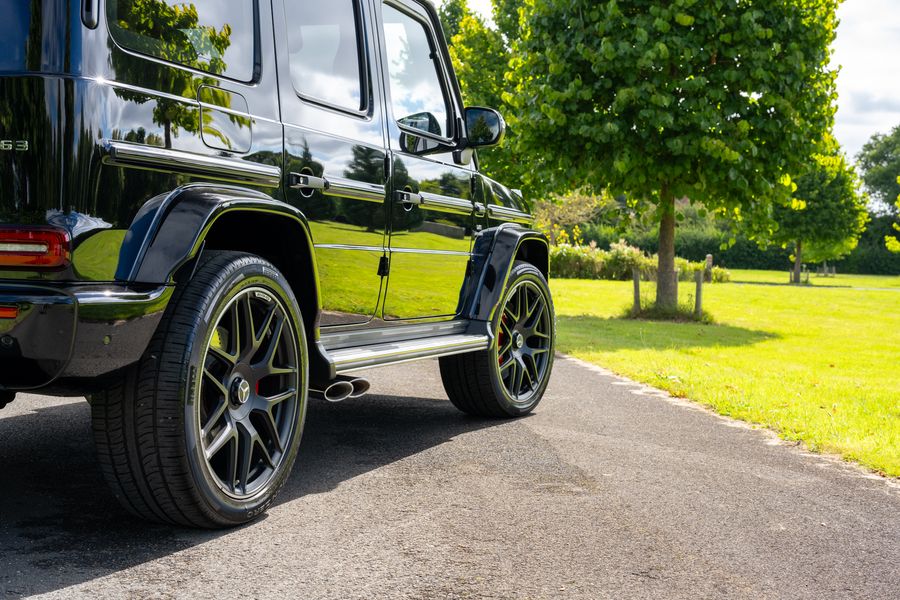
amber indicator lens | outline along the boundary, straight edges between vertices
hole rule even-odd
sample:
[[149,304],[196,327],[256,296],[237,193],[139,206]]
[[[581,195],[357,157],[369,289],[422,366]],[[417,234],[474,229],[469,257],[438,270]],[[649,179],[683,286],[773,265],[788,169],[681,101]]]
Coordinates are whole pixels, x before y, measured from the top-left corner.
[[69,262],[70,254],[68,233],[64,230],[53,228],[38,228],[0,227],[0,267],[22,267],[55,268],[62,267]]

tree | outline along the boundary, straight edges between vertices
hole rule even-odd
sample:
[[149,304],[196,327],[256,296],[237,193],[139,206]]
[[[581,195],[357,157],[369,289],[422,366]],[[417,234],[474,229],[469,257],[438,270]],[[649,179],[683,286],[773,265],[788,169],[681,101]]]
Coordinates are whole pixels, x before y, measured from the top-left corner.
[[860,184],[855,171],[840,152],[836,143],[830,139],[826,143],[823,153],[814,155],[806,172],[797,178],[791,205],[787,206],[775,205],[773,216],[779,227],[771,238],[785,246],[793,245],[794,268],[792,277],[793,283],[800,283],[801,271],[804,256],[815,262],[839,258],[853,251],[868,221],[867,198],[860,191]]
[[[504,38],[498,30],[489,27],[476,15],[468,13],[460,20],[457,34],[453,38],[450,53],[459,82],[464,102],[468,106],[483,106],[493,108],[505,115],[509,113],[509,107],[504,103],[502,95],[506,86],[505,78],[510,58],[510,51]],[[518,181],[521,164],[510,150],[515,134],[514,130],[508,129],[506,139],[500,147],[479,150],[479,158],[481,171],[493,178],[507,182]]]
[[[894,235],[885,236],[885,245],[890,252],[896,253],[900,253],[900,239]],[[900,196],[899,194],[895,204],[898,214],[900,214]],[[896,231],[900,232],[900,223],[892,223],[892,226]],[[897,178],[897,183],[900,184],[900,175]]]
[[771,225],[766,209],[774,202],[787,202],[793,187],[790,179],[833,123],[836,74],[828,68],[838,0],[606,0],[525,0],[511,62],[513,90],[504,96],[512,106],[511,125],[516,131],[514,151],[527,160],[526,182],[533,190],[565,190],[585,186],[626,194],[636,210],[652,207],[660,224],[657,305],[672,309],[677,303],[674,273],[675,199],[685,197],[741,219],[743,227],[754,232],[766,232]]
[[461,21],[466,17],[472,14],[467,4],[466,0],[444,0],[438,11],[445,39],[448,45],[452,45],[452,38],[459,33],[460,25]]
[[896,214],[897,210],[894,205],[900,195],[900,183],[897,178],[900,174],[900,124],[887,134],[875,134],[866,143],[857,156],[857,164],[861,172],[863,181],[870,195],[879,205],[879,209]]

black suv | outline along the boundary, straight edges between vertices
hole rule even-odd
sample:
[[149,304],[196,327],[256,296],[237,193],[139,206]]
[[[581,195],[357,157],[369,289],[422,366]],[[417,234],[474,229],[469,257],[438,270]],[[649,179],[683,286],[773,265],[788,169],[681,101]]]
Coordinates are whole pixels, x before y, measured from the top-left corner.
[[464,107],[433,6],[422,0],[159,0],[12,1],[4,3],[0,39],[0,406],[23,390],[89,397],[100,464],[116,496],[133,513],[153,520],[212,528],[246,522],[265,510],[287,478],[298,450],[309,394],[336,401],[365,394],[369,383],[347,371],[437,356],[447,395],[460,410],[478,416],[511,417],[529,413],[544,394],[553,363],[555,324],[548,277],[548,241],[534,229],[520,194],[478,173],[475,149],[499,143],[506,126],[497,111]]

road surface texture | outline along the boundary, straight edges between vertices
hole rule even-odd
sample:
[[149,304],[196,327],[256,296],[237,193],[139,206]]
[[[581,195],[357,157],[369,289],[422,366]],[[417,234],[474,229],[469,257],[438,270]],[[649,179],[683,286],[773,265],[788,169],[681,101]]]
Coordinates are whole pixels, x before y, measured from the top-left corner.
[[812,455],[778,441],[769,432],[754,430],[573,360],[559,358],[547,397],[533,416],[515,421],[480,420],[459,414],[445,398],[434,361],[370,371],[374,395],[338,404],[312,403],[297,465],[275,508],[253,525],[222,532],[180,530],[133,521],[111,498],[94,461],[86,402],[24,395],[0,413],[0,598],[42,594],[59,598],[677,598],[898,598],[900,594],[900,491],[895,484],[829,458]]

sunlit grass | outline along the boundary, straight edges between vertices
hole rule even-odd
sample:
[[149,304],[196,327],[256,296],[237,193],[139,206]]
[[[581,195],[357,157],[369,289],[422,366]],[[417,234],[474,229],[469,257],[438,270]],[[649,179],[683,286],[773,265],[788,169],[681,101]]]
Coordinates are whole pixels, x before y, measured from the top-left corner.
[[[860,289],[814,286],[716,284],[704,287],[704,305],[718,324],[664,323],[620,319],[633,294],[630,282],[563,280],[551,281],[560,325],[559,350],[712,407],[722,414],[771,427],[787,439],[804,441],[811,449],[838,454],[890,475],[900,476],[900,319],[900,277],[865,277],[859,287],[884,289]],[[692,286],[680,286],[682,302],[692,293]],[[840,276],[830,281],[841,282],[850,276]]]

